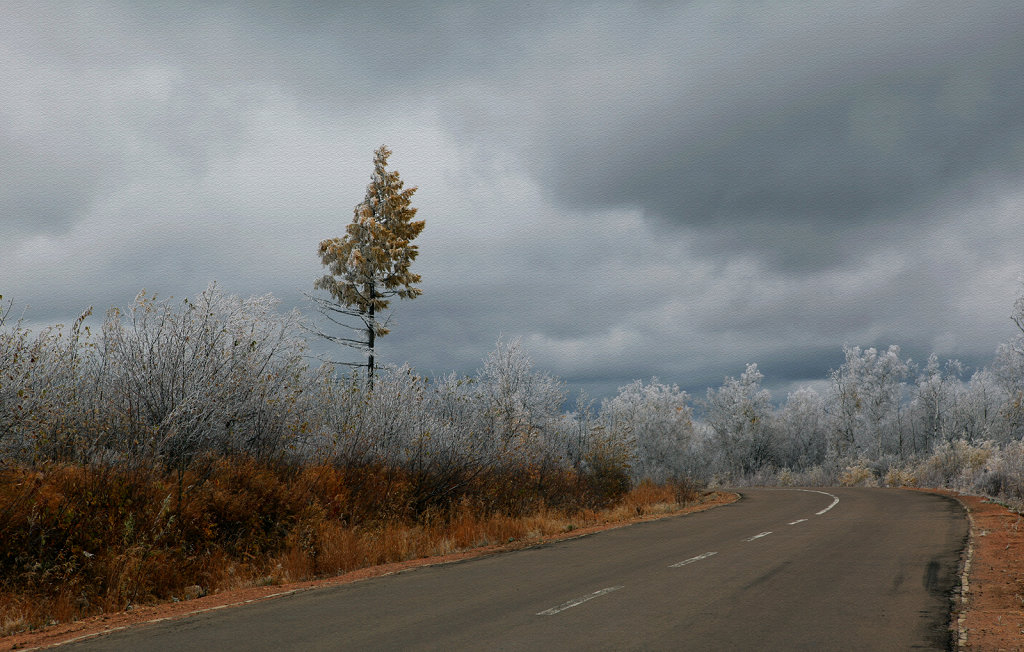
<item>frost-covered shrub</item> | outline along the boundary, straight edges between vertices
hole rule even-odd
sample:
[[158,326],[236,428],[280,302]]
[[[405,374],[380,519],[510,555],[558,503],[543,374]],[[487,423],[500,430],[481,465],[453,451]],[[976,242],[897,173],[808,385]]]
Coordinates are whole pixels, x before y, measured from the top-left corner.
[[990,495],[1002,497],[1019,510],[1024,510],[1024,441],[1007,442],[990,460],[989,472],[981,478],[979,484],[982,491]]
[[780,469],[771,476],[762,476],[766,484],[781,486],[831,486],[836,484],[836,476],[821,466],[814,466],[801,471],[794,471],[788,468]]
[[799,483],[796,481],[797,475],[788,468],[784,468],[776,474],[776,485],[784,487],[789,487],[794,486]]
[[268,460],[280,455],[294,431],[295,405],[307,382],[300,314],[276,312],[277,301],[269,296],[242,299],[222,293],[214,284],[196,298],[175,302],[140,294],[124,313],[116,309],[108,312],[96,360],[105,394],[99,407],[113,420],[119,414],[126,418],[118,423],[123,430],[106,439],[103,446],[119,450],[130,459],[158,459],[170,467],[181,467],[203,452],[229,453],[241,452]]
[[476,377],[459,377],[453,374],[429,381],[406,365],[379,368],[371,391],[359,376],[325,381],[319,391],[319,440],[329,442],[329,459],[337,466],[359,468],[374,466],[400,469],[413,479],[417,495],[436,508],[489,478],[493,481],[487,491],[494,498],[496,483],[505,483],[508,495],[523,491],[526,482],[548,497],[549,505],[561,500],[556,487],[573,473],[579,478],[578,488],[589,486],[596,505],[628,488],[632,452],[623,433],[606,429],[585,400],[576,413],[563,414],[564,388],[559,381],[537,370],[517,340],[507,344],[500,341]]
[[918,481],[916,476],[912,470],[903,468],[894,467],[890,467],[884,476],[884,485],[890,487],[913,487],[918,485]]
[[869,460],[861,459],[853,464],[847,466],[844,471],[840,474],[839,481],[842,486],[867,486],[872,487],[877,486],[877,479],[870,466]]
[[829,486],[835,484],[837,480],[834,473],[830,473],[826,468],[820,465],[816,465],[801,474],[801,484],[808,486]]
[[92,345],[88,340],[88,328],[82,324],[92,311],[86,310],[68,330],[62,325],[47,327],[34,334],[19,320],[7,331],[4,326],[13,306],[0,304],[0,459],[38,460],[52,457],[73,458],[82,444],[83,414],[88,409],[87,392],[81,381]]
[[740,484],[748,486],[769,486],[778,485],[778,474],[776,469],[771,467],[762,467],[740,479]]
[[480,409],[479,416],[482,426],[502,454],[532,454],[546,439],[557,437],[557,429],[561,416],[561,408],[566,396],[563,382],[545,373],[534,370],[533,362],[523,349],[519,339],[506,343],[500,340],[485,360],[483,368],[479,371],[472,388],[474,398]]
[[983,442],[979,444],[971,444],[963,439],[936,445],[930,455],[922,460],[914,472],[922,486],[945,487],[956,489],[969,489],[978,483],[996,449],[992,442]]
[[68,330],[56,325],[33,335],[19,323],[11,330],[0,330],[0,444],[11,458],[26,462],[54,459],[82,462],[118,462],[133,465],[161,464],[179,468],[200,454],[240,452],[267,459],[279,457],[300,429],[298,403],[308,381],[298,312],[276,313],[276,301],[266,296],[244,300],[226,295],[212,286],[196,298],[180,302],[160,301],[142,294],[124,311],[110,310],[98,338],[82,325],[89,310]]
[[861,458],[857,463],[865,465],[869,468],[873,476],[877,479],[883,479],[889,472],[892,468],[900,468],[903,464],[899,456],[892,454],[882,455],[876,458]]

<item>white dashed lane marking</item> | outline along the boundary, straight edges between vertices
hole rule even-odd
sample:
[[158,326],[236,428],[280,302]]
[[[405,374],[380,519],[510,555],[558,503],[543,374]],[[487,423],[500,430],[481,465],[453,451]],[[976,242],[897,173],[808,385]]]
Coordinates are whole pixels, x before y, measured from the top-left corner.
[[808,520],[809,519],[804,518],[788,523],[788,525],[795,525]]
[[566,610],[580,605],[590,600],[605,594],[624,588],[623,586],[615,586],[602,589],[588,595],[568,601],[556,607],[537,613],[536,615],[554,615]]
[[770,531],[765,531],[744,540],[745,542],[749,542],[767,536],[773,533]]
[[668,567],[674,568],[679,567],[693,563],[717,554],[717,552],[707,552],[702,554],[679,562],[671,565]]

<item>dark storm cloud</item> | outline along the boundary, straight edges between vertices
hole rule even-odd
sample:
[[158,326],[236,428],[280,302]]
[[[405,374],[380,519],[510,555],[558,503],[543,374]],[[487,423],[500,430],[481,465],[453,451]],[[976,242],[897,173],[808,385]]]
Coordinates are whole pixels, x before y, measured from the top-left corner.
[[515,71],[524,42],[536,31],[543,31],[548,15],[561,13],[564,8],[536,8],[514,3],[441,2],[435,3],[326,3],[225,2],[208,5],[169,3],[129,6],[128,13],[139,29],[154,36],[154,46],[166,53],[201,63],[205,74],[227,83],[268,79],[325,111],[345,106],[380,106],[414,95],[419,98],[441,95],[464,79],[480,77],[497,81],[496,70]]
[[[587,107],[588,94],[561,94],[569,107],[547,120],[545,135],[550,148],[543,177],[554,199],[576,207],[635,206],[662,222],[697,228],[715,250],[743,248],[756,252],[777,268],[805,269],[826,266],[864,251],[842,238],[879,223],[910,220],[917,228],[930,217],[919,209],[943,194],[967,192],[979,177],[1017,178],[1024,168],[1024,4],[900,5],[874,13],[858,2],[855,12],[818,5],[775,4],[773,10],[751,10],[726,41],[705,40],[700,51],[683,45],[639,59],[629,72],[643,79],[646,66],[666,56],[669,70],[655,83],[633,85],[629,96]],[[607,78],[591,90],[614,94],[616,85],[630,82]]]

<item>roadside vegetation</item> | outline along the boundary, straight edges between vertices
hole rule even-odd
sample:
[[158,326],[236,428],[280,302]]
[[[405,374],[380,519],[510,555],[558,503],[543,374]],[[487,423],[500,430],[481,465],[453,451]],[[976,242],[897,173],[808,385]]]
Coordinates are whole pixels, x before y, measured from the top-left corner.
[[425,378],[406,366],[377,368],[371,388],[364,375],[339,376],[331,365],[309,366],[301,314],[279,311],[271,296],[240,299],[213,287],[188,300],[161,299],[142,293],[126,308],[109,310],[96,333],[87,326],[88,311],[72,325],[32,331],[13,317],[12,302],[0,308],[0,634],[154,601],[193,597],[225,588],[297,580],[548,533],[581,523],[663,510],[701,499],[700,488],[734,484],[931,486],[987,494],[1020,510],[1024,501],[1024,301],[1018,300],[1012,316],[1022,332],[999,348],[991,365],[966,377],[960,364],[931,358],[918,367],[898,350],[850,347],[822,393],[805,387],[774,403],[755,364],[698,399],[656,380],[633,382],[598,404],[581,397],[567,413],[565,384],[535,367],[518,342],[499,342],[474,376]]
[[[646,432],[688,423],[689,413],[658,392],[627,395],[602,417],[585,400],[576,414],[563,414],[566,392],[563,383],[536,369],[517,343],[499,343],[475,376],[426,379],[407,367],[378,368],[371,391],[360,375],[339,377],[330,366],[308,366],[300,315],[279,312],[269,296],[240,300],[212,286],[196,298],[176,302],[140,294],[129,307],[109,311],[97,334],[85,326],[85,315],[71,326],[32,332],[10,317],[10,302],[0,312],[0,541],[0,634],[154,601],[191,597],[225,588],[308,579],[381,563],[447,553],[471,547],[529,538],[595,523],[669,510],[701,499],[701,492],[673,467],[650,455],[635,470],[636,446]],[[650,401],[642,419],[628,410]]]

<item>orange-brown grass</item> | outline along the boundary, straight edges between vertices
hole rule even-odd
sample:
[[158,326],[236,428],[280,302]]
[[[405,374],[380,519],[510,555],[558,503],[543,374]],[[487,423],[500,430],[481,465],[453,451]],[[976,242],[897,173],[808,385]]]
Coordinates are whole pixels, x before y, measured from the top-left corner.
[[196,464],[183,475],[156,470],[62,465],[0,470],[0,607],[0,636],[105,612],[247,586],[283,583],[333,575],[380,564],[447,554],[481,546],[534,539],[599,524],[667,512],[700,498],[701,493],[685,483],[662,485],[643,483],[624,494],[623,482],[597,481],[568,472],[525,468],[478,471],[466,477],[426,476],[381,466],[337,468],[328,465],[277,468],[247,460],[209,459]]
[[541,505],[533,513],[517,516],[499,513],[483,514],[472,506],[472,501],[465,499],[446,516],[414,524],[389,522],[375,529],[353,529],[333,520],[322,520],[296,532],[287,549],[278,559],[273,573],[263,581],[278,583],[294,582],[324,575],[342,573],[370,566],[449,554],[473,548],[515,541],[527,541],[604,523],[626,521],[641,516],[670,513],[699,500],[703,493],[684,483],[659,485],[644,481],[611,506],[603,509],[558,509]]

